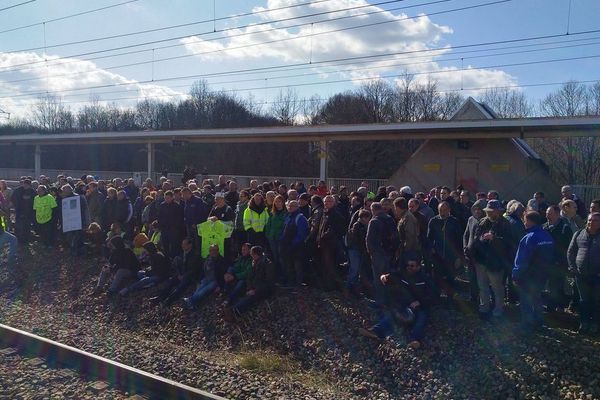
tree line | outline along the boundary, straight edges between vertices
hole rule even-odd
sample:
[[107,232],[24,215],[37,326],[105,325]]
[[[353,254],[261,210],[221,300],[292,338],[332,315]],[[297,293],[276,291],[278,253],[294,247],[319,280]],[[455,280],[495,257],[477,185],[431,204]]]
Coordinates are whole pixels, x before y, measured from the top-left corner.
[[[88,104],[74,111],[57,97],[49,95],[41,98],[33,105],[27,117],[13,119],[0,126],[0,134],[29,133],[33,132],[52,133],[220,128],[300,125],[412,122],[449,119],[465,99],[461,92],[444,92],[439,90],[437,81],[418,82],[407,74],[397,81],[374,80],[325,99],[317,96],[302,99],[294,89],[283,90],[268,104],[257,102],[252,96],[242,98],[230,93],[212,90],[206,81],[198,81],[192,85],[185,100],[161,101],[149,98],[141,100],[133,107],[125,108],[112,104],[103,104],[99,97],[92,98]],[[193,165],[199,170],[209,167],[209,173],[221,173],[267,175],[276,171],[279,176],[317,175],[318,169],[318,155],[305,144],[192,144],[176,148],[162,146],[157,153],[157,168],[178,172],[186,165]],[[572,80],[537,102],[528,99],[522,91],[505,88],[485,90],[478,99],[491,107],[501,119],[537,116],[573,116],[600,115],[600,83],[587,85]],[[417,140],[405,141],[333,142],[329,150],[330,176],[384,178],[392,175],[407,159],[422,142]],[[558,183],[590,184],[600,179],[600,140],[594,137],[531,140],[530,144],[544,159]],[[113,157],[88,157],[93,152],[66,148],[48,150],[43,163],[50,168],[64,168],[65,151],[70,152],[70,160],[83,168],[144,170],[144,156],[127,157],[133,151],[129,147],[112,153]],[[11,163],[11,157],[1,157],[0,166]],[[97,150],[109,153],[115,149]],[[0,155],[8,150],[0,148]]]

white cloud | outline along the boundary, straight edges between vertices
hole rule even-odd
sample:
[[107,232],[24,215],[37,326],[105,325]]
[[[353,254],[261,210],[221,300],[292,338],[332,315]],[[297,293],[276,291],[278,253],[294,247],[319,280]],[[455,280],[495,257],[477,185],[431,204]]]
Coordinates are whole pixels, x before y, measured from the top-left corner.
[[[88,61],[69,58],[61,59],[57,56],[47,56],[48,63],[47,67],[43,64],[44,56],[34,53],[0,53],[0,107],[17,116],[25,116],[30,106],[36,103],[38,97],[47,92],[61,98],[64,104],[76,110],[92,97],[96,98],[102,103],[109,102],[111,98],[133,97],[128,105],[134,105],[137,98],[160,96],[158,99],[170,100],[185,95],[168,87],[155,84],[142,84],[137,81],[103,69]],[[102,89],[96,89],[69,91],[77,88],[107,86]],[[30,93],[40,93],[40,95],[33,95],[21,96]],[[32,64],[27,68],[19,65]]]
[[[412,18],[408,17],[410,10],[400,13],[386,11],[363,0],[333,0],[301,7],[289,8],[262,13],[259,18],[260,23],[321,12],[332,12],[328,14],[281,23],[267,23],[237,30],[225,31],[226,40],[208,41],[195,35],[182,40],[188,52],[204,60],[215,62],[260,62],[264,65],[279,65],[283,63],[297,63],[308,62],[312,52],[312,61],[336,59],[386,53],[414,52],[408,55],[399,55],[382,61],[375,58],[367,64],[356,65],[357,70],[331,75],[336,69],[321,67],[315,70],[320,73],[320,79],[331,78],[355,79],[358,84],[366,79],[395,74],[432,72],[431,77],[438,80],[440,90],[460,88],[461,79],[464,86],[475,87],[514,84],[517,80],[506,72],[495,70],[470,70],[462,73],[454,72],[457,67],[442,67],[435,61],[451,50],[450,46],[441,44],[442,40],[453,32],[451,27],[435,23],[425,14]],[[302,0],[269,0],[266,7],[256,7],[254,11],[270,10],[301,2]],[[373,23],[378,25],[357,29],[352,29],[309,37],[313,34]],[[279,27],[323,20],[329,21],[295,28],[270,30]],[[338,12],[333,11],[364,5],[368,7]],[[446,51],[428,52],[422,51],[444,47]],[[416,81],[427,80],[424,75],[416,75]],[[358,17],[339,20],[334,18],[355,15]],[[353,66],[340,66],[337,70],[348,70]],[[384,11],[376,14],[360,15],[375,11]],[[262,45],[258,43],[278,41]],[[288,83],[294,84],[292,77]],[[402,63],[407,65],[393,65]]]

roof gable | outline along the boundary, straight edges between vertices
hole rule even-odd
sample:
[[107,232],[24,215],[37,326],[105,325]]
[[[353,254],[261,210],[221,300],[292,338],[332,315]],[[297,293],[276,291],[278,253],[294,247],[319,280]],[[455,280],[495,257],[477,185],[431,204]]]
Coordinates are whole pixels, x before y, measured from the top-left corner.
[[483,103],[478,102],[472,97],[468,97],[454,114],[450,118],[450,120],[486,120],[495,119],[498,117],[495,113],[490,107]]

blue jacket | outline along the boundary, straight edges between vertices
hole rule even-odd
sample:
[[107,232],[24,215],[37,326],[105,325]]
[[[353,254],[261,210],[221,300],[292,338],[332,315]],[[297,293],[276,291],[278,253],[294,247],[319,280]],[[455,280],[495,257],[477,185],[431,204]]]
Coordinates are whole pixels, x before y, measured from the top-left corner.
[[295,249],[303,244],[309,233],[309,225],[307,219],[300,211],[297,211],[292,214],[287,214],[285,218],[283,230],[280,237],[282,246],[286,249]]
[[526,230],[526,234],[521,240],[516,254],[512,276],[515,281],[527,281],[531,283],[536,282],[542,284],[546,278],[548,269],[552,267],[554,263],[555,245],[552,236],[539,225]]
[[207,204],[200,198],[193,195],[188,201],[184,202],[184,219],[186,225],[198,225],[206,221],[208,216],[209,210]]

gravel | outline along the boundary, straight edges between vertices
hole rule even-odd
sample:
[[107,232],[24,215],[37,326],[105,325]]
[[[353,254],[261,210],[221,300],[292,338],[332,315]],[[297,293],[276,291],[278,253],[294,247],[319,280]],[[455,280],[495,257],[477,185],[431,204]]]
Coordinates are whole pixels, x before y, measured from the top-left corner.
[[60,251],[28,250],[23,266],[12,275],[0,269],[0,319],[5,323],[228,398],[245,399],[350,399],[354,398],[387,399],[407,398],[440,399],[510,398],[515,399],[600,399],[600,341],[596,338],[580,336],[573,332],[576,322],[570,314],[547,320],[550,327],[527,338],[519,334],[510,309],[507,321],[491,323],[480,320],[467,309],[440,307],[434,310],[423,349],[409,350],[402,334],[380,342],[357,336],[357,327],[370,325],[374,318],[372,311],[362,302],[308,289],[295,293],[284,292],[232,324],[223,322],[218,299],[210,299],[196,312],[185,311],[178,303],[166,310],[151,305],[147,300],[154,293],[154,289],[122,299],[112,300],[103,295],[94,296],[92,292],[102,261],[91,257],[75,260]]
[[[130,399],[129,395],[111,388],[106,382],[98,381],[88,381],[77,375],[74,371],[67,369],[54,369],[48,367],[43,359],[35,358],[24,358],[15,352],[4,353],[0,350],[0,400],[41,399],[88,399],[92,400],[101,399],[111,400]],[[10,349],[1,349],[5,351]]]

